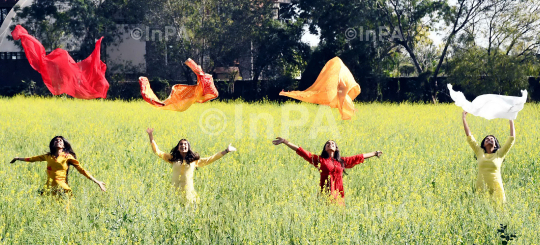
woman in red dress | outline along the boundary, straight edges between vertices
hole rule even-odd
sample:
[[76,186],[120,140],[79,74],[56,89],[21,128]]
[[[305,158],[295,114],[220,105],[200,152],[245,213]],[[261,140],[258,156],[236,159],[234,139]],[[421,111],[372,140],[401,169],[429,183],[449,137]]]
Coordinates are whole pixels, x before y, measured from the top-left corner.
[[272,143],[275,145],[284,144],[293,150],[311,164],[318,168],[320,171],[320,184],[321,192],[327,194],[331,199],[331,200],[343,205],[344,194],[343,181],[343,177],[342,177],[345,168],[351,168],[365,161],[363,160],[374,156],[378,157],[382,155],[382,151],[378,151],[347,157],[341,157],[339,149],[337,145],[334,141],[330,140],[325,143],[322,153],[318,155],[313,154],[303,149],[280,137],[277,137]]

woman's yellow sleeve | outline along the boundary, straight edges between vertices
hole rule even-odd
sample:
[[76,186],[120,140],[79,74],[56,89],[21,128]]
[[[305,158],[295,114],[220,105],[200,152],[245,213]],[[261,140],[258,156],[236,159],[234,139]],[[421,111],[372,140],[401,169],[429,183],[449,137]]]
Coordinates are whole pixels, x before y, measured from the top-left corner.
[[515,137],[513,136],[509,136],[509,137],[506,141],[504,145],[498,150],[498,153],[500,157],[504,157],[508,152],[513,145],[515,141]]
[[154,153],[164,160],[168,162],[170,162],[170,158],[171,160],[172,158],[171,154],[167,153],[164,152],[159,149],[156,142],[153,140],[152,139],[151,146],[152,144],[152,149]]
[[45,154],[43,155],[36,156],[25,158],[24,157],[24,161],[29,162],[46,161],[46,158],[47,154]]
[[483,150],[478,144],[473,135],[472,134],[469,136],[467,136],[467,141],[470,146],[477,155],[482,153],[483,151]]
[[81,174],[89,179],[91,179],[91,175],[82,167],[78,160],[75,159],[70,157],[68,160],[68,163],[74,166],[77,170]]
[[196,164],[197,167],[202,167],[208,165],[217,160],[221,158],[224,155],[220,152],[217,153],[210,157],[204,158],[199,159]]

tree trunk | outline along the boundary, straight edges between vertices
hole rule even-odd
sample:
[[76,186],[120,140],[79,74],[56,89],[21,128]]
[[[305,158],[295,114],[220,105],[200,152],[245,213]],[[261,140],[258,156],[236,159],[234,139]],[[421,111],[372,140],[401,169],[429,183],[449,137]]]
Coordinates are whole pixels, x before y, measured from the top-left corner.
[[409,54],[412,60],[416,70],[418,74],[418,75],[422,73],[423,73],[423,71],[418,62],[416,57],[414,53],[406,43],[400,43],[406,50]]

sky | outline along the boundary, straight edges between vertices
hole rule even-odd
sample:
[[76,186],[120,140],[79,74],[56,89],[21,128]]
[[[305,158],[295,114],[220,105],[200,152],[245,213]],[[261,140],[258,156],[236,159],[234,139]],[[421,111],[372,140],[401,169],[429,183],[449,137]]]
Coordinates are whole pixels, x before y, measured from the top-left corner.
[[[313,47],[317,46],[319,42],[319,35],[314,35],[310,33],[307,26],[304,26],[304,33],[301,40],[306,43]],[[438,46],[442,41],[442,34],[440,33],[434,32],[430,32],[429,37],[429,38],[433,40],[433,45]]]

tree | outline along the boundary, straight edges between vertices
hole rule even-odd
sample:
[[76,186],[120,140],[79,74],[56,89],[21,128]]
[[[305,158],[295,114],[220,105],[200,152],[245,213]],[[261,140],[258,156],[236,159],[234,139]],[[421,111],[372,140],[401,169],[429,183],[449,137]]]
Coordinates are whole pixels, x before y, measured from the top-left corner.
[[[154,47],[166,47],[156,49],[155,64],[159,64],[160,54],[165,53],[172,64],[182,64],[184,60],[190,57],[196,61],[209,73],[219,66],[238,66],[243,74],[252,73],[254,80],[258,80],[262,73],[270,77],[286,72],[279,67],[294,67],[301,66],[307,47],[300,42],[301,34],[301,20],[282,21],[275,18],[274,0],[262,0],[254,1],[250,0],[228,1],[216,0],[188,1],[153,0],[150,13],[146,22],[153,27],[162,28],[173,25],[176,30],[186,30],[182,37],[175,40],[155,41]],[[190,69],[181,65],[176,67],[183,71],[185,77],[189,79]],[[170,69],[170,64],[158,66],[154,71],[161,69],[174,70],[179,69]]]
[[377,4],[380,13],[384,21],[383,23],[389,26],[389,29],[396,33],[392,35],[388,35],[388,41],[392,42],[404,48],[411,60],[418,74],[424,73],[426,64],[422,64],[418,57],[417,48],[418,42],[427,38],[427,34],[433,29],[440,11],[442,10],[443,2],[439,1],[425,0],[378,0]]
[[[142,3],[134,1],[128,2],[120,0],[101,1],[85,0],[78,1],[60,0],[36,0],[33,4],[24,8],[16,8],[17,15],[15,19],[15,23],[24,23],[24,27],[29,31],[29,33],[39,39],[47,50],[51,50],[57,48],[63,48],[69,51],[74,51],[74,59],[85,59],[94,49],[95,41],[102,36],[104,36],[103,45],[111,45],[118,42],[121,31],[117,28],[116,21],[121,20],[129,22],[137,22],[137,16],[135,13],[139,12],[143,5]],[[15,26],[11,26],[12,31]]]
[[477,94],[486,93],[515,94],[528,86],[526,75],[537,75],[538,65],[535,50],[540,42],[534,37],[540,30],[540,7],[529,0],[518,1],[493,0],[486,3],[487,7],[480,13],[478,21],[472,23],[467,27],[462,35],[458,37],[462,44],[453,46],[454,52],[449,63],[450,82],[457,84],[465,85],[464,90]]
[[303,21],[298,21],[282,22],[275,20],[267,20],[257,30],[254,36],[253,41],[254,47],[253,51],[254,63],[254,75],[253,80],[258,81],[260,76],[264,74],[269,78],[276,78],[276,76],[287,74],[291,76],[298,71],[302,69],[305,65],[305,60],[309,57],[310,51],[310,47],[301,41],[301,36],[303,32]]
[[447,33],[443,39],[444,45],[436,67],[435,68],[432,75],[432,98],[435,103],[437,100],[437,78],[444,61],[448,52],[449,47],[453,44],[457,35],[471,24],[477,22],[479,15],[487,8],[484,4],[486,0],[457,0],[457,5],[453,6],[446,4],[443,9],[443,13],[444,21],[447,27]]
[[[365,1],[355,0],[351,1],[339,0],[298,0],[294,2],[299,10],[299,17],[305,19],[311,33],[320,35],[320,42],[313,52],[301,79],[300,89],[304,89],[310,86],[316,79],[319,73],[327,61],[335,57],[339,56],[347,66],[363,90],[362,99],[367,100],[381,99],[380,87],[384,85],[385,79],[385,71],[387,67],[387,61],[395,51],[396,45],[379,38],[377,34],[372,35],[370,30],[377,32],[383,22],[373,1]],[[371,40],[366,40],[365,35],[369,35]]]
[[450,75],[448,79],[448,83],[460,85],[463,90],[466,94],[471,94],[476,95],[492,93],[510,95],[518,95],[520,90],[525,89],[528,85],[527,77],[525,76],[527,67],[520,62],[520,57],[516,56],[510,56],[499,52],[488,54],[487,49],[476,46],[471,48],[458,51],[450,62]]

